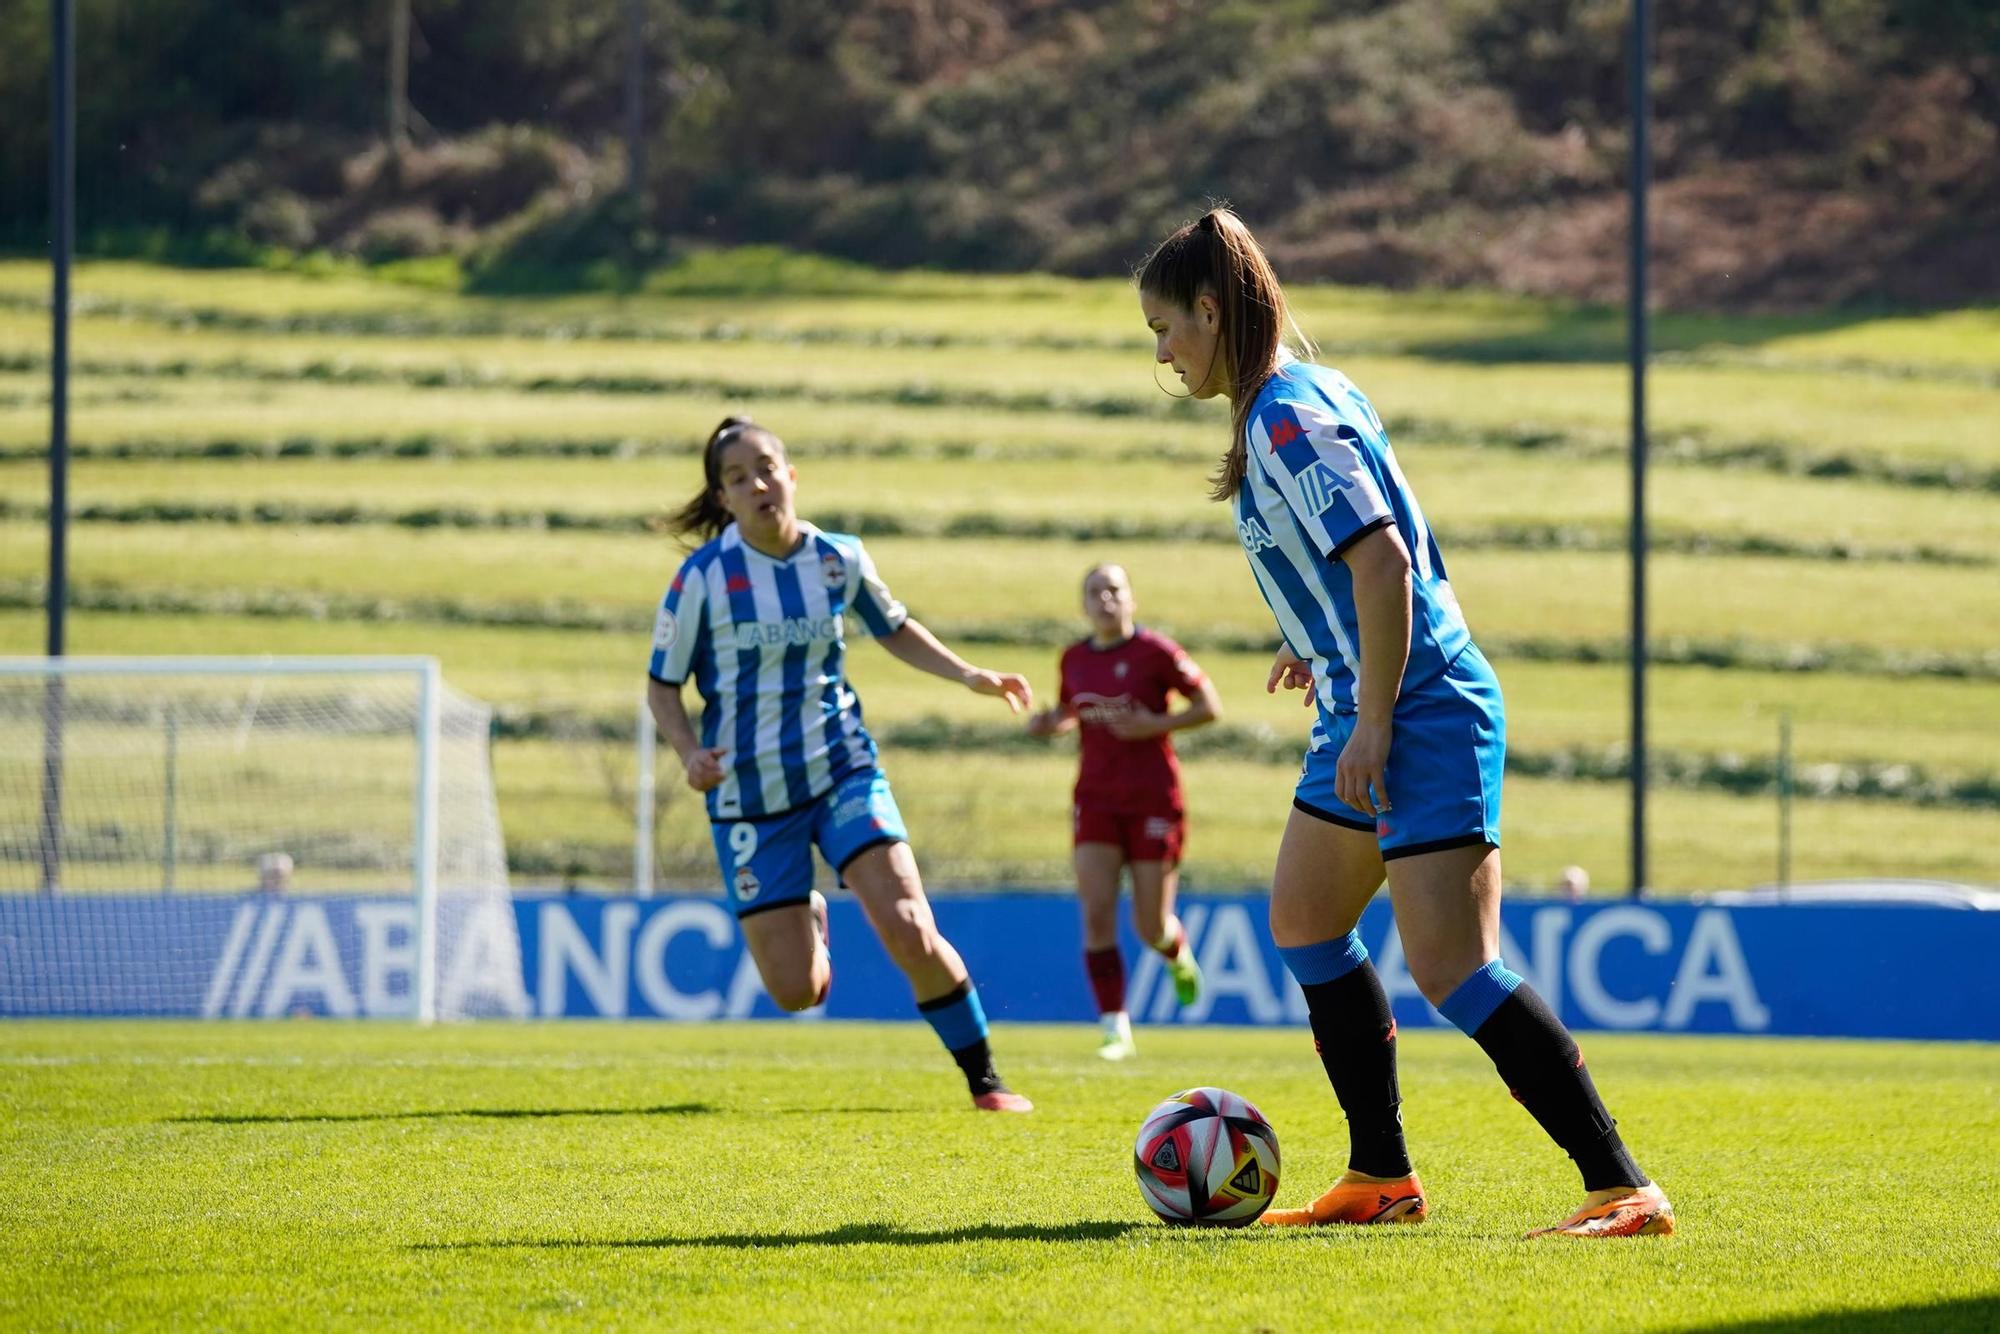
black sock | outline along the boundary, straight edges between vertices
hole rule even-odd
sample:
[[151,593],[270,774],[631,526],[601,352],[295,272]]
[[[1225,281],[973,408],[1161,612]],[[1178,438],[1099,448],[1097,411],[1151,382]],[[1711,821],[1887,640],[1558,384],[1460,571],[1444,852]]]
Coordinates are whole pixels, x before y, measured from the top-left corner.
[[975,1097],[994,1091],[1007,1091],[1007,1087],[995,1071],[988,1041],[982,1038],[974,1043],[951,1051],[951,1055],[965,1076],[970,1093]]
[[1506,998],[1472,1036],[1489,1056],[1516,1099],[1522,1103],[1550,1137],[1576,1162],[1588,1191],[1624,1185],[1648,1185],[1648,1180],[1622,1141],[1567,1028],[1525,981]]
[[1371,962],[1364,962],[1331,981],[1302,985],[1317,1051],[1348,1122],[1350,1137],[1349,1168],[1375,1177],[1400,1177],[1413,1171],[1403,1133],[1396,1059],[1396,1028],[1387,995]]

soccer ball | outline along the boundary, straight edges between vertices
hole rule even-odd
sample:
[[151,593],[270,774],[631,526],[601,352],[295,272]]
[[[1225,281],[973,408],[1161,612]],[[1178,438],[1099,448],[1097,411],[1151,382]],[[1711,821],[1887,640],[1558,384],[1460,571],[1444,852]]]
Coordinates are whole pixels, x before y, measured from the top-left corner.
[[1189,1225],[1239,1227],[1255,1221],[1271,1203],[1279,1183],[1279,1147],[1275,1130],[1254,1105],[1237,1095],[1211,1086],[1180,1091],[1153,1109],[1142,1122],[1135,1149],[1135,1172],[1147,1204],[1166,1222]]

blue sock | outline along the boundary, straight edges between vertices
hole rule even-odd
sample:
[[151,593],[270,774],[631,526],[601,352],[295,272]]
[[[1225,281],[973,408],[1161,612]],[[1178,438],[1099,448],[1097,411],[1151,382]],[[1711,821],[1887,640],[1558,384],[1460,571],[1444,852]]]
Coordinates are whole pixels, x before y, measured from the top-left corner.
[[1289,970],[1302,987],[1332,981],[1356,969],[1368,960],[1369,956],[1356,930],[1338,938],[1306,945],[1290,947],[1280,946],[1279,952]]
[[988,1034],[988,1025],[976,988],[969,978],[957,988],[943,996],[917,1004],[919,1012],[932,1027],[948,1050],[955,1052],[985,1041]]
[[1438,1007],[1443,1016],[1468,1036],[1474,1036],[1493,1014],[1523,982],[1523,978],[1495,958],[1470,975]]
[[966,1078],[968,1089],[975,1098],[985,1093],[1007,1089],[992,1064],[986,1019],[976,988],[969,978],[945,995],[918,1004],[918,1011],[931,1025]]

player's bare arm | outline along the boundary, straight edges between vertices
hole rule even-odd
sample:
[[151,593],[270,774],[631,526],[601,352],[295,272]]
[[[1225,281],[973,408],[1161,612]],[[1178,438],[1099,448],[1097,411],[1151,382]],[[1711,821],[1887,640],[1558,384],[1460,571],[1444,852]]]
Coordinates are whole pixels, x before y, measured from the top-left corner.
[[912,617],[893,633],[878,640],[890,654],[906,664],[932,675],[959,682],[976,693],[1000,697],[1006,701],[1012,712],[1019,714],[1031,708],[1033,702],[1032,689],[1025,677],[1014,673],[1000,673],[966,663],[934,636],[927,628]]
[[1201,726],[1220,717],[1221,707],[1219,693],[1211,680],[1204,678],[1193,696],[1188,699],[1182,708],[1165,713],[1159,713],[1137,706],[1113,718],[1108,725],[1113,735],[1123,740],[1140,740]]
[[725,749],[702,746],[686,711],[680,687],[649,678],[648,685],[648,701],[650,712],[661,735],[681,758],[688,786],[696,792],[707,792],[720,784],[725,776]]
[[1060,735],[1075,729],[1079,724],[1073,703],[1059,702],[1044,709],[1030,713],[1023,724],[1028,735],[1045,738]]
[[1309,709],[1316,702],[1316,688],[1310,662],[1293,653],[1287,645],[1280,643],[1267,679],[1266,692],[1274,695],[1279,688],[1304,691],[1302,704]]
[[1408,657],[1412,625],[1411,561],[1401,537],[1393,525],[1379,528],[1353,544],[1341,557],[1351,573],[1360,637],[1360,660],[1357,724],[1337,763],[1336,794],[1354,808],[1373,815],[1386,808],[1386,771],[1394,709]]

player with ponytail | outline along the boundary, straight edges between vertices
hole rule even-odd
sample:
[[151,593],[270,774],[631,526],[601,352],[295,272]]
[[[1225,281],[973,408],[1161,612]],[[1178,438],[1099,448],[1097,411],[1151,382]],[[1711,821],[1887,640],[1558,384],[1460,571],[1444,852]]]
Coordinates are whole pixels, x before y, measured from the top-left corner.
[[1499,682],[1468,633],[1436,543],[1372,404],[1343,374],[1314,364],[1263,249],[1233,212],[1219,207],[1174,231],[1152,253],[1137,277],[1142,313],[1155,338],[1157,362],[1171,365],[1193,398],[1227,397],[1233,406],[1229,448],[1211,479],[1212,498],[1232,505],[1237,534],[1282,637],[1266,688],[1302,689],[1316,720],[1274,873],[1270,913],[1275,944],[1305,994],[1315,1045],[1350,1127],[1348,1170],[1311,1205],[1267,1212],[1264,1222],[1291,1225],[1422,1221],[1429,1205],[1403,1140],[1394,1026],[1388,998],[1356,930],[1364,908],[1386,879],[1408,968],[1423,995],[1488,1054],[1507,1086],[1580,1169],[1587,1199],[1567,1220],[1529,1235],[1604,1237],[1672,1232],[1672,1207],[1626,1149],[1566,1028],[1533,988],[1499,959],[1500,805],[1505,726]]
[[[1033,703],[1025,678],[970,666],[943,645],[888,592],[858,538],[821,531],[795,514],[796,472],[779,437],[746,417],[729,417],[703,445],[703,486],[670,520],[674,531],[699,542],[675,575],[659,607],[649,663],[648,702],[658,729],[682,760],[688,787],[705,795],[721,875],[768,993],[786,1011],[823,1004],[832,985],[826,902],[814,886],[813,847],[855,895],[891,958],[909,979],[917,1005],[962,1072],[977,1109],[1026,1113],[1033,1104],[1004,1085],[993,1066],[984,1011],[962,959],[937,928],[900,815],[844,669],[847,629],[852,624],[906,664],[1001,699],[1017,714]],[[697,723],[687,713],[681,690],[691,677],[705,704]]]

